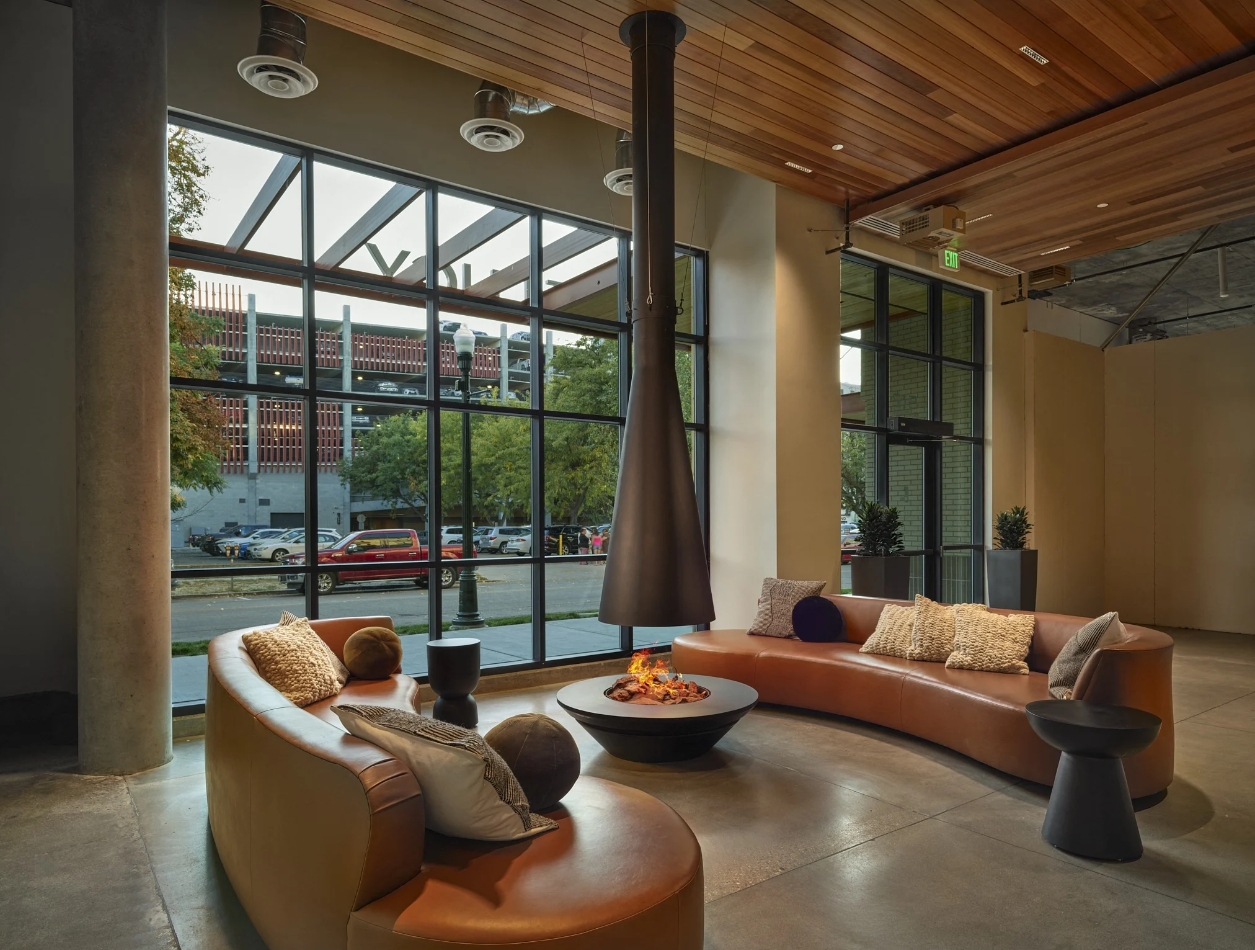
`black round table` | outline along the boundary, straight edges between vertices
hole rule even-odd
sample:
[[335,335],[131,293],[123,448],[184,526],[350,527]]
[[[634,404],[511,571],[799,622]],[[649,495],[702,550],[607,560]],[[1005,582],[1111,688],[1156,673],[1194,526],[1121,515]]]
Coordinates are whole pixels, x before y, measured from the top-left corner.
[[481,658],[480,641],[474,638],[442,638],[427,641],[428,683],[437,696],[433,707],[432,718],[473,729],[478,723],[477,705],[471,694],[479,683]]
[[1029,703],[1025,708],[1030,725],[1039,737],[1062,753],[1042,830],[1043,839],[1056,848],[1082,856],[1113,861],[1132,861],[1141,857],[1143,850],[1121,759],[1143,750],[1157,737],[1162,722],[1158,716],[1130,707],[1075,700],[1046,700]]
[[569,713],[613,756],[637,762],[667,762],[693,758],[708,751],[757,703],[758,695],[754,689],[737,681],[705,676],[693,677],[694,682],[710,691],[708,698],[696,702],[670,705],[652,705],[624,703],[607,697],[606,692],[621,676],[610,675],[577,682],[562,688],[556,696],[559,705]]

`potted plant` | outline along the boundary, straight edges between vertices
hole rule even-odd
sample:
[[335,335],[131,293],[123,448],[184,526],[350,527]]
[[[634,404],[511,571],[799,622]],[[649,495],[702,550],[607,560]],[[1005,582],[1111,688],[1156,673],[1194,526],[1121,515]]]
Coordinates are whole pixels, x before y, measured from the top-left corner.
[[871,502],[865,506],[859,516],[859,553],[851,557],[851,587],[853,594],[886,599],[905,600],[909,598],[910,576],[910,558],[900,554],[903,544],[901,521],[897,509]]
[[989,606],[1021,610],[1035,610],[1037,581],[1038,550],[1027,548],[1028,538],[1033,526],[1029,521],[1026,508],[1017,506],[996,515],[993,529],[995,547],[988,552],[987,566]]

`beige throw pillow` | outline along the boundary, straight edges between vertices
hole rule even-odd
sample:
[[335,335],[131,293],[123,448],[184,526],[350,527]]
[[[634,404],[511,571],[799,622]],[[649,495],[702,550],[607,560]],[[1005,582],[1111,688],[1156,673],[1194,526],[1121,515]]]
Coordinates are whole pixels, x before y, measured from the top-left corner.
[[866,653],[906,658],[911,645],[916,608],[893,604],[887,604],[883,609],[875,629],[860,649],[860,653]]
[[819,595],[827,583],[823,581],[798,581],[773,578],[764,578],[757,616],[748,630],[748,634],[785,638],[796,638],[792,623],[792,612],[798,602],[806,597]]
[[1116,612],[1110,612],[1085,624],[1069,640],[1052,663],[1048,673],[1048,690],[1055,699],[1070,699],[1081,670],[1092,653],[1103,646],[1126,639],[1127,633]]
[[921,595],[916,595],[915,600],[916,607],[910,648],[907,653],[907,659],[929,662],[945,662],[953,649],[955,637],[955,607],[935,602]]
[[962,604],[954,607],[954,644],[945,664],[948,669],[962,669],[1011,674],[1027,674],[1029,669],[1025,661],[1031,645],[1036,620],[1032,614],[1002,615],[988,611],[983,604]]
[[278,626],[244,634],[242,641],[262,677],[296,705],[304,707],[337,694],[348,679],[348,671],[335,654],[311,627],[307,619],[297,617],[284,610]]

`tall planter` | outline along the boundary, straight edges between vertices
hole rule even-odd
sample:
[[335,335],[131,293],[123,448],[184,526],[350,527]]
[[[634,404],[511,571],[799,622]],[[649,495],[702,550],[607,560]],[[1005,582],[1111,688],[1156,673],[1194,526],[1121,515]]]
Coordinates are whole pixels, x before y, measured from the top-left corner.
[[910,576],[910,558],[902,555],[878,556],[855,555],[850,558],[852,591],[854,595],[896,600],[909,600]]
[[1036,609],[1037,574],[1038,570],[1038,551],[1034,549],[992,549],[987,552],[987,563],[989,602],[991,607],[1031,611]]

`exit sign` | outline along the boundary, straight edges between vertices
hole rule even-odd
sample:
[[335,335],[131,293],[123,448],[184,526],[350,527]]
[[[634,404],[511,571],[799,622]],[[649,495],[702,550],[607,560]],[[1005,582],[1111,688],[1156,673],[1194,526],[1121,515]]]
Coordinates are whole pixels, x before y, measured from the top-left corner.
[[955,249],[951,248],[942,248],[939,252],[939,264],[942,269],[959,272],[960,268],[959,252]]

